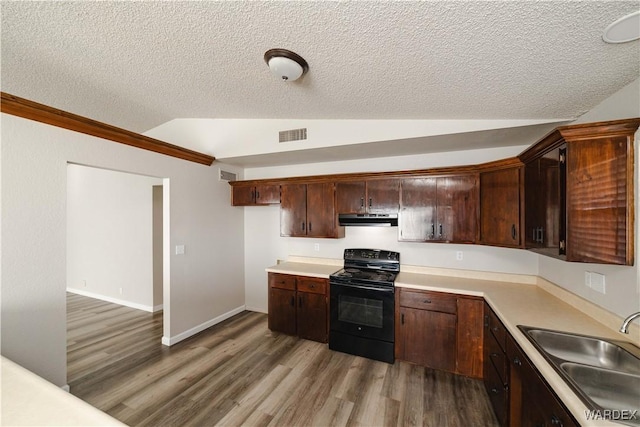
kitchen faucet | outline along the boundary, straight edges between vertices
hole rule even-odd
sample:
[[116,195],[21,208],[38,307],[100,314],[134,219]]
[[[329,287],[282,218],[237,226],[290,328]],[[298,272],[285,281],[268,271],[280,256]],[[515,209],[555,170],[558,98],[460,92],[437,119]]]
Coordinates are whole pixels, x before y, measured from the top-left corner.
[[640,317],[640,312],[636,312],[628,316],[624,321],[619,331],[623,333],[628,334],[628,327],[631,321],[632,321],[636,318]]

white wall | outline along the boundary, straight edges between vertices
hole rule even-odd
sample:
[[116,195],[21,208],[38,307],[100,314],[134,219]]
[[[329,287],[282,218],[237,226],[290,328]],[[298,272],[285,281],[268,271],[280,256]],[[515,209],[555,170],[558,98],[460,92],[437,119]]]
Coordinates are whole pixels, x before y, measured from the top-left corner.
[[[164,212],[165,230],[170,229],[168,243],[165,249],[165,291],[165,338],[172,338],[244,306],[243,269],[243,214],[230,206],[228,184],[217,180],[217,167],[208,167],[57,128],[2,113],[1,139],[2,253],[1,267],[2,277],[1,326],[2,354],[57,385],[66,385],[66,216],[67,162],[164,178],[164,195],[169,207]],[[180,256],[169,250],[179,244],[186,245],[186,253]]]
[[[284,238],[279,235],[279,206],[240,208],[245,212],[245,260],[246,302],[247,308],[262,311],[267,311],[267,293],[265,268],[275,264],[278,259],[287,259],[289,255],[342,259],[344,248],[358,247],[386,249],[400,252],[402,264],[533,275],[538,275],[538,256],[527,251],[472,245],[397,242],[398,227],[346,227],[344,239]],[[299,165],[295,166],[245,169],[245,179],[309,175],[350,172],[405,170],[480,163],[515,156],[527,147],[503,148],[454,152],[417,156],[405,156],[392,158]],[[456,251],[463,251],[463,261],[456,261]],[[313,250],[316,243],[320,246],[319,251]]]
[[81,293],[152,312],[154,305],[153,294],[153,185],[162,185],[162,179],[71,164],[67,168],[67,289],[72,292]]

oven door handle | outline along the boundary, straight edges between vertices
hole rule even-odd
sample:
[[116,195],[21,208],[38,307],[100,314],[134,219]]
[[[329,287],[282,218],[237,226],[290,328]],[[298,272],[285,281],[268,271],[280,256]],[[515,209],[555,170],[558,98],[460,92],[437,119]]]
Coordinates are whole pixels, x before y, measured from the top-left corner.
[[358,289],[370,290],[380,292],[390,293],[394,293],[394,287],[385,288],[379,287],[374,287],[363,285],[356,285],[340,283],[330,283],[330,285],[332,285],[351,288]]

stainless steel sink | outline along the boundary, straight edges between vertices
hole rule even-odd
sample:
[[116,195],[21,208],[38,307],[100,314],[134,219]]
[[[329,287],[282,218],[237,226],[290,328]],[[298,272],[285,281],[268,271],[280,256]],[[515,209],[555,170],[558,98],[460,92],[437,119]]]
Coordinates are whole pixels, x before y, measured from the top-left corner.
[[640,425],[640,348],[627,342],[552,330],[530,327],[519,325],[518,327],[583,401],[589,409],[597,410],[638,411],[635,419],[618,421],[624,424],[636,426]]
[[618,344],[600,338],[577,335],[561,332],[538,329],[531,329],[527,333],[542,349],[551,355],[563,360],[640,375],[640,359]]
[[562,369],[580,388],[593,402],[603,408],[619,410],[623,410],[634,409],[640,406],[640,376],[621,372],[568,362],[560,364]]

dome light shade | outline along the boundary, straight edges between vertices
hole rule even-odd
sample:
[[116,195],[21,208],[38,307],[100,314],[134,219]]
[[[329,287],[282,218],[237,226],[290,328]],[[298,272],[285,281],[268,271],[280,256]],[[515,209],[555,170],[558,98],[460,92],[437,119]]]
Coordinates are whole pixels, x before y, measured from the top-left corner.
[[611,24],[604,30],[603,39],[605,42],[612,43],[623,43],[636,40],[640,38],[640,11],[636,11],[621,18]]
[[264,56],[265,61],[268,65],[272,73],[280,79],[284,81],[295,81],[308,71],[309,67],[306,61],[301,57],[293,52],[283,49],[271,49],[266,52]]

